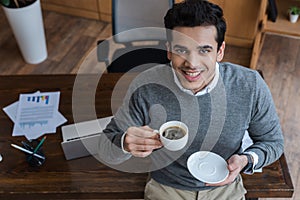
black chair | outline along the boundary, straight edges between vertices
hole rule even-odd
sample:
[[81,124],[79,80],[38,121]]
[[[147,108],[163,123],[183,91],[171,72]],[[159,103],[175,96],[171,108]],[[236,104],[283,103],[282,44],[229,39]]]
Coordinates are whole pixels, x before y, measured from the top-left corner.
[[[159,64],[164,64],[169,62],[165,45],[166,41],[166,34],[164,29],[163,18],[167,11],[173,4],[175,0],[112,0],[112,27],[113,41],[117,44],[122,44],[122,48],[114,50],[110,49],[110,40],[98,41],[97,53],[98,61],[106,63],[107,71],[110,72],[126,72],[134,68],[137,71],[141,71],[154,65]],[[109,51],[115,51],[112,53]],[[110,54],[112,55],[110,59]]]

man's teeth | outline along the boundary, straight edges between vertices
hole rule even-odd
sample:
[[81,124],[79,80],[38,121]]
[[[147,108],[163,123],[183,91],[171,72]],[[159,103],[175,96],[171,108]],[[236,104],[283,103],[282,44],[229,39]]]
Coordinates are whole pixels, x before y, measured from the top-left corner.
[[184,72],[189,76],[194,77],[198,76],[201,72],[194,72],[192,73],[188,72]]

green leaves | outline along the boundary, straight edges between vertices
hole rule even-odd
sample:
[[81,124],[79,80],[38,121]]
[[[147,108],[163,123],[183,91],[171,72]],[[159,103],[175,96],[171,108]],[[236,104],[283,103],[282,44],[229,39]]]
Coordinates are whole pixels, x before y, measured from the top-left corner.
[[25,7],[32,4],[38,0],[0,0],[0,5],[5,6],[3,7],[14,8],[20,8]]
[[10,2],[10,0],[2,0],[0,1],[2,5],[7,6],[9,6]]
[[289,10],[290,10],[291,14],[298,15],[300,14],[300,8],[296,6],[291,6]]

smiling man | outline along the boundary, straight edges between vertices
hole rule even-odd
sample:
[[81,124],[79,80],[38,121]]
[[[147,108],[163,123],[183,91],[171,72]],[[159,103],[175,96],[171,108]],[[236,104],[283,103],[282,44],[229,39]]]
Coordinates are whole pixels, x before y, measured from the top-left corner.
[[222,60],[224,54],[225,44],[223,41],[220,48],[218,48],[218,44],[214,37],[218,34],[216,28],[212,24],[207,26],[187,27],[176,27],[172,29],[178,33],[174,34],[172,41],[168,45],[168,57],[172,62],[172,66],[176,73],[177,77],[178,77],[183,88],[190,90],[196,93],[200,91],[212,81],[215,75],[216,65],[216,61],[219,62]]
[[[222,63],[225,47],[224,39],[226,30],[226,25],[221,7],[204,0],[187,0],[173,6],[167,13],[164,19],[167,37],[168,58],[171,60],[170,65],[159,65],[141,73],[132,83],[123,103],[101,136],[99,156],[107,163],[118,164],[138,158],[125,171],[143,172],[150,171],[150,178],[145,189],[145,199],[169,200],[174,199],[236,200],[245,199],[245,191],[240,172],[251,173],[255,170],[270,164],[280,157],[283,151],[283,136],[271,94],[266,84],[256,71],[230,63]],[[189,171],[187,165],[188,157],[199,151],[209,151],[217,154],[227,161],[227,166],[229,174],[225,179],[213,184],[203,182],[194,177]],[[171,152],[164,148],[156,131],[164,122],[173,120],[182,121],[188,126],[189,136],[188,143],[184,149],[177,152]],[[242,141],[247,131],[254,143],[246,149],[242,149]]]

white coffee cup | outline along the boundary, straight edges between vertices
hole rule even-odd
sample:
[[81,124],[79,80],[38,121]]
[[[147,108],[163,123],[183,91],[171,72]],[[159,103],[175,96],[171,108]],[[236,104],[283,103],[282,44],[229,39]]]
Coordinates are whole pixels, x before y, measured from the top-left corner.
[[183,122],[177,121],[170,121],[165,123],[159,128],[160,139],[165,148],[171,151],[177,151],[183,149],[187,143],[188,139],[188,128]]

